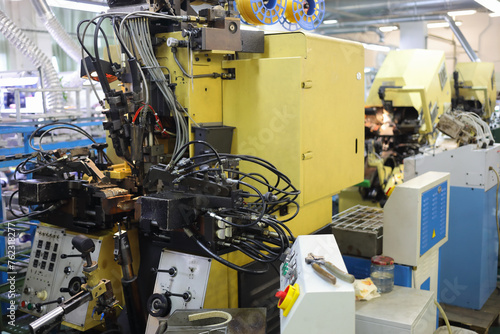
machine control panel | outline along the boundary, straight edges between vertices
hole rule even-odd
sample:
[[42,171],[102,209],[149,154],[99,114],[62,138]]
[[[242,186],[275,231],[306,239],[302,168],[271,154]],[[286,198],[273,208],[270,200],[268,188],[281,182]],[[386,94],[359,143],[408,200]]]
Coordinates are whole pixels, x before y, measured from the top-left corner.
[[201,309],[203,306],[211,264],[211,259],[209,258],[198,256],[167,250],[163,250],[159,263],[158,268],[154,268],[157,274],[153,295],[149,298],[147,307],[149,314],[146,333],[151,334],[155,333],[161,320],[168,318],[176,309]]
[[[281,317],[281,333],[291,334],[312,332],[313,333],[327,333],[332,331],[332,324],[335,324],[335,332],[354,334],[355,315],[354,290],[353,284],[341,279],[337,279],[335,284],[318,273],[313,266],[322,261],[328,262],[336,266],[341,272],[348,273],[333,234],[329,235],[303,235],[299,236],[288,253],[280,268],[280,290],[275,296],[279,298],[278,305]],[[307,261],[311,254],[315,255],[318,260],[312,263]]]
[[[20,300],[20,310],[37,316],[41,316],[49,312],[58,305],[54,303],[37,307],[38,304],[56,300],[62,296],[65,300],[70,298],[71,283],[70,282],[75,276],[83,276],[82,271],[84,262],[72,245],[71,241],[75,234],[67,233],[66,229],[44,226],[39,226],[36,232],[25,281]],[[65,317],[65,321],[73,324],[77,326],[84,326],[87,307],[81,307],[82,311],[77,310],[69,314]],[[91,255],[92,259],[97,261],[100,250],[101,243],[98,239],[93,239],[97,249]]]

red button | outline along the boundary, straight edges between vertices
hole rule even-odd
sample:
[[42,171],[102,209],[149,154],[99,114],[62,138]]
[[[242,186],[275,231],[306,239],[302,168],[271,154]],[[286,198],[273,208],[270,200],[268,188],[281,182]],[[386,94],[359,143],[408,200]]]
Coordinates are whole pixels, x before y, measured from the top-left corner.
[[21,307],[24,308],[26,307],[26,302],[24,301],[21,302]]
[[277,297],[281,300],[285,298],[287,294],[285,291],[278,291],[277,293],[276,291],[275,297]]

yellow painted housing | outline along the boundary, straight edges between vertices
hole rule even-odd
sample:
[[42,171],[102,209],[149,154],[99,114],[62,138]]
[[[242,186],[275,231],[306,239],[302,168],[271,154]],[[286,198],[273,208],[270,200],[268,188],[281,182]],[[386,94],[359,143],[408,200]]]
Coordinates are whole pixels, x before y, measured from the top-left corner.
[[445,65],[445,56],[443,51],[414,49],[416,50],[397,50],[389,52],[377,74],[371,88],[366,102],[367,106],[383,106],[378,94],[379,88],[383,86],[399,86],[403,88],[391,88],[385,90],[385,101],[392,101],[393,107],[413,107],[420,115],[421,122],[420,135],[432,133],[434,124],[438,122],[438,117],[451,108],[451,96],[448,76]]
[[[466,63],[458,63],[455,70],[459,72],[459,80],[460,84],[468,88],[460,88],[459,93],[466,101],[479,101],[484,108],[483,119],[489,119],[494,109],[496,102],[496,96],[497,92],[496,87],[494,64],[486,62],[470,62]],[[454,88],[453,90],[454,83],[453,78],[450,83],[453,98],[456,98]]]
[[[265,34],[265,53],[238,53],[237,58],[227,52],[207,51],[190,53],[187,48],[178,48],[178,60],[189,74],[225,73],[234,70],[235,79],[207,78],[191,79],[184,75],[175,61],[170,48],[164,45],[157,48],[157,58],[161,65],[170,68],[171,82],[177,84],[175,90],[179,101],[188,111],[197,123],[205,125],[224,125],[236,127],[233,137],[232,153],[237,154],[253,155],[267,160],[291,179],[292,183],[301,191],[298,201],[300,208],[300,214],[287,224],[295,235],[309,234],[331,222],[332,195],[363,180],[364,152],[364,49],[360,43],[296,32],[289,33]],[[236,272],[214,262],[210,274],[204,308],[238,307],[237,278]],[[223,256],[236,264],[249,263],[250,259],[238,253],[231,253]],[[182,39],[180,33],[168,33],[156,37]],[[243,172],[254,172],[243,161],[240,166]],[[296,209],[292,205],[290,215]]]

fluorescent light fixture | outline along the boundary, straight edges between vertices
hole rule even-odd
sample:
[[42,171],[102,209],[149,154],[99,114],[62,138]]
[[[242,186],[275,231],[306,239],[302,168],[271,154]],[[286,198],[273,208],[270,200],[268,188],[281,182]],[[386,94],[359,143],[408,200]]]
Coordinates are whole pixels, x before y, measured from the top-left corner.
[[398,30],[398,27],[396,26],[381,26],[383,27],[379,27],[379,30],[383,32],[389,32],[393,31]]
[[330,25],[338,23],[338,20],[331,19],[333,20],[327,20],[323,21],[323,24],[328,25]]
[[496,0],[475,0],[475,2],[479,3],[479,4],[488,9],[494,13],[500,13],[500,2],[499,2]]
[[[431,28],[429,29],[436,28],[445,28],[449,27],[449,26],[448,22],[436,22],[434,23],[429,23],[427,24],[427,28]],[[461,26],[463,22],[457,21],[454,23],[458,26]]]
[[447,13],[448,15],[453,17],[460,16],[472,15],[478,12],[475,10],[462,10],[460,11],[452,11]]
[[81,3],[72,1],[58,0],[47,0],[47,3],[49,6],[69,9],[76,10],[91,12],[98,13],[105,11],[106,11],[110,8],[108,6],[104,4],[102,5],[85,3]]
[[368,50],[383,52],[387,52],[391,51],[391,48],[388,46],[374,44],[370,44],[362,43],[363,47]]
[[490,13],[489,16],[492,17],[499,17],[500,16],[500,12],[496,12],[494,13]]

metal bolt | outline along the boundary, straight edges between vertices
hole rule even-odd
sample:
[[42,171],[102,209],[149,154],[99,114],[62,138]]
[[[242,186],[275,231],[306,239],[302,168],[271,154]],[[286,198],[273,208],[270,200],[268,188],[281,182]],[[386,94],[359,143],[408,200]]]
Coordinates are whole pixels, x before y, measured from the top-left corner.
[[235,33],[236,32],[238,28],[237,29],[237,24],[235,22],[231,22],[228,27],[228,28],[231,33]]
[[361,80],[362,76],[360,72],[357,72],[356,76],[357,80]]

